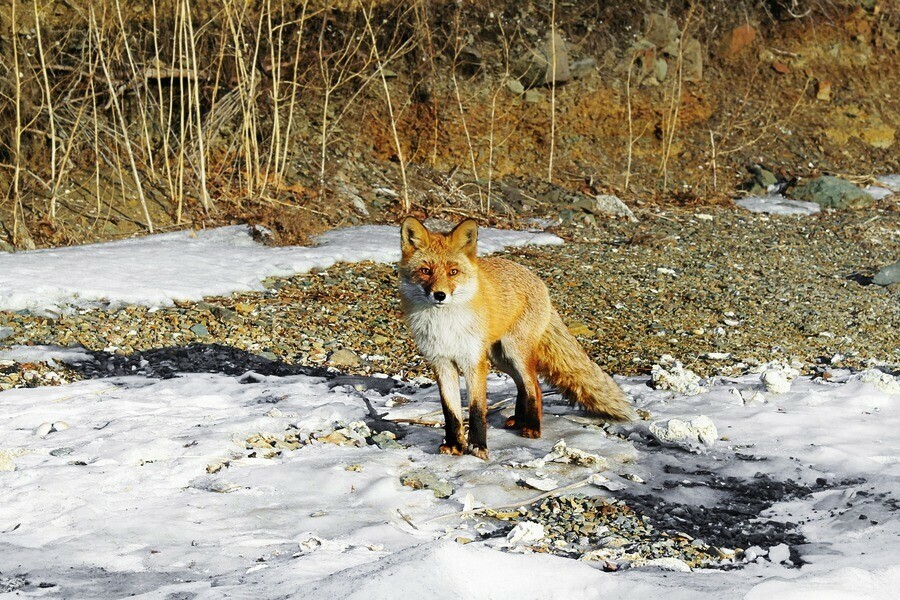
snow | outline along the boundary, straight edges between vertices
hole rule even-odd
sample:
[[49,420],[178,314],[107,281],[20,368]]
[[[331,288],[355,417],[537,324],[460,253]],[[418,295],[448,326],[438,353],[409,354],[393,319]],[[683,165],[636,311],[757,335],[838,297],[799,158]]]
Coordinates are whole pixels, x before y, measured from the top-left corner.
[[735,200],[735,204],[751,212],[785,215],[809,215],[821,212],[821,208],[817,203],[789,199],[780,195],[768,195],[766,196],[751,196]]
[[[107,243],[15,253],[0,253],[0,310],[26,310],[40,314],[57,314],[75,307],[107,305],[114,309],[127,304],[151,306],[170,306],[176,301],[196,301],[204,297],[263,289],[262,281],[268,277],[287,276],[315,269],[325,269],[341,261],[397,262],[400,256],[399,227],[371,225],[330,231],[317,238],[317,245],[310,247],[269,247],[255,241],[247,227],[235,226],[199,231],[169,233]],[[482,228],[479,233],[479,252],[495,252],[511,246],[561,244],[562,240],[549,233]]]
[[[304,376],[246,378],[207,373],[183,374],[169,380],[135,376],[81,381],[57,387],[19,388],[0,392],[0,598],[264,598],[304,596],[319,598],[533,598],[893,598],[900,583],[900,519],[893,507],[900,496],[900,378],[877,369],[859,374],[835,370],[829,380],[795,377],[787,391],[754,402],[764,388],[759,372],[702,381],[703,394],[651,388],[648,377],[618,379],[624,390],[650,419],[604,429],[551,392],[546,394],[543,438],[530,441],[500,427],[511,405],[490,418],[490,461],[438,454],[443,430],[417,425],[399,425],[401,448],[385,449],[331,432],[360,430],[359,421],[381,430],[367,406],[386,419],[440,419],[437,387],[399,383],[389,395]],[[799,569],[777,544],[754,549],[742,570],[681,572],[673,560],[607,574],[595,563],[527,552],[527,538],[540,533],[529,525],[514,542],[503,534],[481,540],[481,519],[454,514],[471,507],[517,505],[540,493],[520,482],[549,479],[589,495],[650,494],[662,500],[702,504],[715,497],[708,488],[670,486],[672,466],[751,481],[756,473],[809,485],[828,482],[812,494],[775,503],[760,518],[795,523],[807,542],[795,549],[806,563]],[[258,247],[240,228],[213,231],[3,257],[0,278],[39,277],[36,267],[56,273],[58,287],[0,292],[35,311],[101,298],[111,302],[166,303],[173,298],[255,288],[264,277],[341,259],[390,259],[396,230],[346,230],[328,237],[305,258],[301,250]],[[650,422],[693,419],[704,414],[719,433],[715,445],[685,449],[651,444]],[[3,351],[0,360],[78,362],[91,359],[83,350],[17,346]],[[401,475],[423,469],[448,482],[454,491],[447,500],[400,484]],[[487,385],[490,403],[515,399],[515,386],[508,378],[492,375]],[[145,265],[129,291],[119,280],[134,265]],[[208,272],[227,273],[234,268],[229,284],[220,286]]]

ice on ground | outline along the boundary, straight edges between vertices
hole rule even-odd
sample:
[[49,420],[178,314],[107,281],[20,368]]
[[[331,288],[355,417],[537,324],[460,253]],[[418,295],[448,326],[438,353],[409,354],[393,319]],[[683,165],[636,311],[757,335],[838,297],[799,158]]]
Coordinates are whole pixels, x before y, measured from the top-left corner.
[[735,204],[747,210],[752,212],[783,215],[809,215],[817,213],[821,211],[821,207],[815,203],[790,199],[780,195],[769,195],[765,196],[751,196],[735,200]]
[[890,174],[876,177],[876,181],[880,184],[896,193],[900,193],[900,174]]
[[[20,388],[0,393],[0,573],[25,573],[34,586],[17,590],[21,597],[122,597],[141,592],[148,598],[187,595],[197,598],[290,596],[302,588],[315,597],[396,597],[428,589],[436,598],[505,597],[525,586],[522,598],[598,598],[625,593],[645,597],[706,598],[739,597],[765,586],[796,597],[819,590],[831,574],[847,568],[878,585],[861,591],[839,581],[834,589],[850,597],[877,598],[876,587],[900,584],[900,562],[895,555],[900,519],[888,500],[900,497],[900,407],[894,395],[856,377],[841,377],[842,383],[796,378],[789,393],[774,404],[733,404],[732,390],[758,387],[758,374],[710,382],[706,394],[690,396],[649,388],[647,378],[624,380],[623,386],[639,407],[665,422],[706,414],[728,441],[718,441],[709,455],[679,454],[641,442],[642,423],[616,426],[623,435],[609,435],[549,393],[542,440],[528,440],[500,427],[512,407],[491,418],[491,461],[437,454],[443,431],[414,425],[401,427],[398,448],[319,442],[327,430],[377,431],[366,401],[384,418],[411,417],[440,411],[436,386],[406,393],[410,402],[389,407],[389,396],[339,387],[305,376],[253,378],[256,383],[225,375],[191,374],[165,380],[130,377],[79,382],[52,388]],[[564,487],[588,479],[600,485],[614,477],[616,486],[577,488],[587,494],[659,494],[660,500],[704,503],[710,500],[702,488],[661,485],[693,476],[669,474],[669,467],[703,460],[718,478],[753,478],[757,472],[810,484],[818,480],[833,482],[835,487],[774,505],[762,518],[797,523],[808,544],[797,548],[806,564],[799,570],[762,557],[772,549],[761,548],[743,570],[704,575],[641,569],[605,574],[583,563],[555,557],[505,554],[480,541],[474,521],[454,514],[463,506],[515,506],[537,493],[520,485],[523,464],[533,464],[524,476],[552,479]],[[452,497],[442,501],[429,489],[413,490],[399,481],[411,468],[422,469],[453,484]],[[488,393],[493,398],[515,397],[515,384],[507,378],[491,375]],[[574,449],[601,461],[553,463]],[[514,547],[526,552],[536,527]],[[42,424],[67,423],[41,438]],[[476,540],[463,546],[452,541],[459,537]]]
[[[310,247],[269,247],[255,241],[247,227],[235,226],[192,232],[167,233],[120,241],[82,246],[0,254],[0,310],[26,310],[40,314],[56,314],[78,307],[102,305],[115,308],[130,304],[149,306],[170,306],[175,301],[189,301],[241,291],[261,290],[266,277],[287,276],[317,268],[325,269],[341,261],[396,262],[400,257],[399,227],[371,225],[330,231],[317,238],[317,245]],[[479,252],[492,253],[511,246],[561,244],[562,239],[547,233],[482,228],[479,233]]]

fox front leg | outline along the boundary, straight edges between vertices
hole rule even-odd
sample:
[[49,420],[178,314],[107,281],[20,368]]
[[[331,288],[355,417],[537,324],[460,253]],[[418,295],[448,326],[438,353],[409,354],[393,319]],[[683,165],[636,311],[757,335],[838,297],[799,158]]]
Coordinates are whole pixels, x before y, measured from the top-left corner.
[[441,454],[462,455],[466,447],[462,421],[459,371],[451,361],[441,361],[434,364],[434,369],[440,392],[442,408],[445,420],[445,442],[438,448]]
[[487,439],[487,401],[486,397],[487,377],[489,370],[489,364],[486,358],[477,364],[468,368],[465,374],[469,406],[469,424],[467,452],[484,460],[488,460]]

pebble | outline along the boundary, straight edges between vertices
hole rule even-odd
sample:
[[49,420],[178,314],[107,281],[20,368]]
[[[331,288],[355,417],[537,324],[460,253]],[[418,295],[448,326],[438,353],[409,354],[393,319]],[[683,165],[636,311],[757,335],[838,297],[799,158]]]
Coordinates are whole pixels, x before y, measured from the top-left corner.
[[[566,323],[580,323],[591,333],[580,340],[594,361],[609,372],[621,375],[647,375],[661,354],[677,356],[685,368],[704,378],[719,374],[730,376],[743,372],[739,362],[799,359],[805,373],[813,374],[821,356],[845,355],[842,368],[864,370],[871,360],[900,364],[895,331],[900,328],[896,308],[900,286],[868,288],[846,278],[869,265],[889,265],[897,260],[900,213],[881,210],[832,212],[814,221],[773,218],[723,207],[705,206],[702,219],[690,210],[646,208],[660,218],[644,219],[637,225],[626,220],[602,220],[597,227],[564,226],[557,231],[571,241],[560,248],[525,247],[503,254],[533,270],[547,283],[554,303]],[[339,349],[349,349],[361,357],[379,355],[385,359],[341,368],[343,372],[364,375],[381,372],[407,380],[433,376],[430,366],[418,353],[400,314],[395,266],[361,263],[270,281],[269,289],[156,309],[132,305],[116,311],[84,308],[54,319],[0,311],[0,324],[6,335],[0,346],[43,344],[83,348],[96,353],[114,345],[123,356],[182,346],[201,340],[233,348],[236,367],[252,365],[257,355],[286,364],[315,366]],[[0,365],[0,389],[61,384],[96,375],[61,364]],[[680,274],[678,278],[660,278],[655,269],[662,264]],[[189,327],[203,323],[210,336],[198,337]],[[700,357],[709,353],[731,354],[731,358],[714,361]],[[535,198],[547,190],[538,187],[524,191]],[[650,314],[665,332],[647,326]],[[368,291],[362,304],[359,292],[361,281]],[[726,312],[740,312],[740,318],[721,317]],[[26,369],[38,374],[36,379],[25,379]],[[835,333],[833,337],[818,336],[823,330]]]
[[676,360],[669,356],[664,356],[658,364],[653,365],[651,372],[651,381],[655,389],[670,390],[686,395],[697,395],[707,390],[700,385],[700,377],[690,370],[685,368],[680,361]]

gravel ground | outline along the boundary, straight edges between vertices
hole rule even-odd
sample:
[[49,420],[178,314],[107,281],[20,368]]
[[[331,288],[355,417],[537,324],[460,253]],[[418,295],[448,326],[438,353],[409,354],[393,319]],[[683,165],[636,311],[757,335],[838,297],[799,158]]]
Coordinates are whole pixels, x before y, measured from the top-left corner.
[[[518,248],[509,257],[532,268],[548,283],[555,304],[596,361],[613,374],[644,374],[667,353],[702,376],[736,374],[759,362],[777,360],[798,362],[805,373],[824,373],[830,366],[859,369],[876,364],[900,365],[900,287],[870,285],[874,271],[900,257],[900,213],[893,204],[874,211],[827,212],[811,217],[768,217],[727,208],[642,212],[638,223],[608,221],[595,228],[571,228],[558,232],[571,241],[563,247]],[[157,310],[134,306],[113,313],[99,308],[53,319],[0,311],[0,327],[6,327],[2,345],[35,344],[74,346],[120,355],[187,344],[222,345],[293,365],[332,366],[352,375],[381,372],[408,378],[430,374],[400,318],[394,266],[362,263],[267,282],[267,292],[240,294]],[[35,376],[10,381],[11,365],[0,365],[0,386],[54,383]]]
[[[802,371],[827,377],[831,366],[858,369],[877,364],[900,366],[900,284],[882,288],[870,282],[876,270],[900,257],[900,211],[893,205],[865,212],[831,212],[810,217],[769,217],[723,208],[639,212],[640,222],[608,221],[597,227],[571,227],[558,232],[571,242],[562,247],[518,248],[508,255],[536,271],[549,285],[554,302],[594,359],[615,375],[645,374],[668,353],[702,376],[738,374],[764,361],[794,362]],[[401,320],[394,266],[362,263],[267,282],[268,291],[213,298],[163,309],[85,310],[56,319],[0,311],[0,347],[18,344],[81,346],[94,352],[95,360],[77,370],[52,363],[28,364],[0,361],[0,388],[56,385],[77,379],[140,372],[160,378],[191,370],[240,374],[249,370],[272,374],[326,374],[325,366],[349,375],[387,373],[409,379],[430,373]],[[519,521],[541,522],[548,536],[538,551],[600,561],[613,570],[623,565],[658,564],[661,568],[726,567],[738,564],[742,549],[758,543],[796,545],[803,540],[790,524],[780,525],[756,518],[763,509],[779,499],[810,493],[780,481],[709,481],[710,486],[728,493],[730,500],[711,509],[659,502],[655,497],[628,497],[613,501],[578,496],[551,498],[524,511],[493,515],[499,526],[492,535],[505,535]]]

